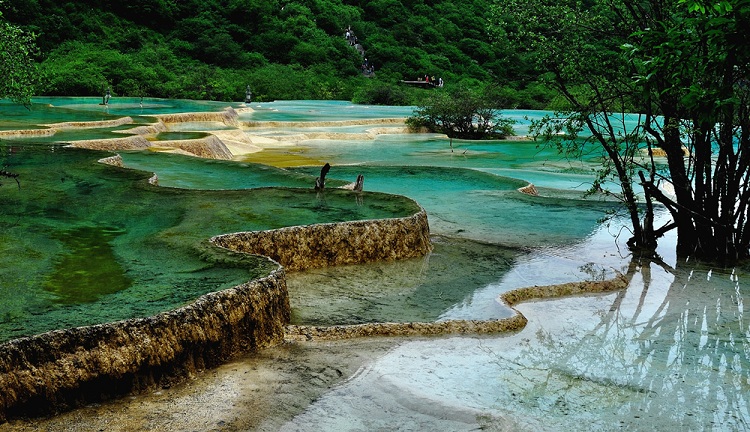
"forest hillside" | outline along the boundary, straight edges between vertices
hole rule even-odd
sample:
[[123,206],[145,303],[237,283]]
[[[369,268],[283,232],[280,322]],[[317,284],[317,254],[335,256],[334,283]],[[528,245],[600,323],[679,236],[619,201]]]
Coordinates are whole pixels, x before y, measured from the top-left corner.
[[[109,87],[114,96],[136,96],[243,101],[248,84],[256,100],[295,99],[340,99],[366,103],[411,104],[421,93],[398,83],[427,75],[444,79],[446,85],[493,86],[501,88],[509,105],[543,109],[551,98],[550,92],[534,80],[538,74],[526,69],[510,47],[492,43],[487,28],[490,0],[300,0],[84,0],[74,1],[44,0],[4,0],[0,8],[6,20],[36,34],[42,80],[36,93],[46,95],[100,95]],[[364,51],[364,56],[345,36],[348,28]],[[364,63],[373,74],[362,73]]]

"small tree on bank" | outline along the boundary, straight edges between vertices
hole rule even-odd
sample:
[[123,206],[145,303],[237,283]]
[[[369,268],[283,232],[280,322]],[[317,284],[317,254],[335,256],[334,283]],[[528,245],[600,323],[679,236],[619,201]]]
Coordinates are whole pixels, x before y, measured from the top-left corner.
[[414,110],[414,115],[408,118],[406,124],[413,129],[424,128],[432,132],[443,133],[449,137],[452,145],[452,138],[469,139],[501,139],[514,134],[512,127],[514,120],[501,117],[501,111],[498,107],[498,100],[481,91],[473,91],[466,88],[461,87],[448,91],[437,90]]

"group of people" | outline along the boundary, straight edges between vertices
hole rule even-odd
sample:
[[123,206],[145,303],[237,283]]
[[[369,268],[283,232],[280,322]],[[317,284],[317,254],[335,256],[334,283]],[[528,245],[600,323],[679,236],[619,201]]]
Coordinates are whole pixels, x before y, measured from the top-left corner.
[[444,82],[443,81],[442,77],[441,77],[436,80],[434,76],[430,77],[427,73],[422,80],[421,76],[417,81],[424,81],[429,84],[436,87],[443,87]]
[[[345,30],[345,37],[349,44],[358,50],[363,58],[363,62],[361,68],[363,75],[370,77],[374,76],[375,69],[373,64],[368,61],[363,48],[359,43],[357,36],[354,33],[350,25]],[[425,73],[424,78],[419,77],[416,81],[424,81],[429,85],[436,87],[443,87],[444,83],[442,77],[436,78]]]
[[355,46],[358,44],[358,40],[356,36],[349,26],[346,30],[345,33],[345,37],[348,42],[349,42],[350,46]]
[[367,76],[373,76],[374,74],[374,65],[370,63],[366,57],[365,57],[361,67],[363,74]]
[[368,77],[374,76],[374,65],[368,61],[368,60],[365,56],[364,48],[361,45],[357,37],[349,26],[345,30],[345,37],[349,44],[357,49],[364,60],[361,66],[361,70],[363,74]]

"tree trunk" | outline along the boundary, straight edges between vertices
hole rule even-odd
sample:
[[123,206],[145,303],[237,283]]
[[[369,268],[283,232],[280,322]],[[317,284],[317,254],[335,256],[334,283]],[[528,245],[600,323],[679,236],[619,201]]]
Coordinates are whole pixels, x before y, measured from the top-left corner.
[[636,194],[633,189],[633,180],[626,169],[627,163],[626,156],[621,155],[617,143],[613,140],[607,139],[592,122],[591,117],[587,117],[586,122],[589,129],[602,146],[615,167],[618,179],[620,183],[624,201],[629,215],[633,231],[633,236],[627,241],[628,247],[632,250],[651,255],[655,252],[657,243],[653,228],[653,209],[649,203],[643,225],[641,222]]
[[674,115],[665,113],[664,122],[664,134],[663,149],[667,156],[667,161],[675,194],[676,201],[681,207],[680,211],[674,213],[677,230],[677,255],[683,257],[695,253],[699,245],[694,218],[694,212],[701,210],[694,205],[692,185],[685,166],[685,159],[682,142],[680,138],[679,119]]

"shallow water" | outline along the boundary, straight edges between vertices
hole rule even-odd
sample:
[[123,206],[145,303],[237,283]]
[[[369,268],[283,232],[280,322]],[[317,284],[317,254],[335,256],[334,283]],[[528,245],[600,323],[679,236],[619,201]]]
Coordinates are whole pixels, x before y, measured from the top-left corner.
[[[747,269],[707,269],[689,262],[676,263],[673,237],[663,239],[660,253],[671,268],[649,263],[639,267],[628,290],[619,293],[522,304],[518,308],[530,318],[529,326],[517,334],[495,337],[457,337],[406,342],[368,366],[347,383],[331,391],[282,429],[287,430],[478,430],[746,430],[750,428],[750,329],[743,302]],[[621,220],[602,225],[595,221],[608,204],[582,201],[577,193],[587,188],[589,164],[563,160],[531,143],[474,143],[454,141],[453,153],[442,136],[426,136],[409,140],[394,135],[345,145],[332,141],[305,141],[305,157],[334,164],[329,175],[352,179],[358,172],[365,175],[365,187],[413,196],[428,210],[432,231],[442,234],[431,257],[395,265],[388,270],[363,266],[291,275],[292,304],[311,304],[328,322],[339,323],[352,316],[365,323],[380,313],[395,321],[390,304],[408,303],[417,294],[428,305],[417,313],[399,311],[404,320],[430,318],[429,309],[440,310],[440,301],[447,296],[456,303],[441,312],[437,319],[485,319],[506,316],[512,313],[498,302],[498,294],[517,287],[610,277],[613,270],[627,272],[629,262]],[[511,192],[519,179],[537,184],[545,198],[518,198]],[[296,307],[295,318],[302,322],[316,322],[306,308]],[[440,272],[444,268],[458,280],[470,280],[457,290],[444,290],[458,285]],[[293,170],[315,175],[315,167]],[[457,239],[486,240],[490,245]],[[660,211],[659,221],[666,222],[668,215]],[[482,178],[476,171],[497,175]]]
[[[139,316],[186,301],[206,290],[220,289],[267,270],[262,263],[207,248],[205,238],[216,233],[340,218],[368,218],[396,211],[383,195],[365,196],[363,209],[347,192],[333,192],[322,202],[314,194],[293,189],[245,190],[267,186],[310,189],[322,163],[332,163],[328,187],[343,185],[364,173],[366,190],[402,194],[415,199],[427,210],[436,250],[425,258],[297,273],[288,277],[294,322],[323,325],[361,322],[500,318],[513,313],[497,300],[500,293],[520,287],[608,277],[630,269],[621,219],[600,223],[611,203],[580,198],[596,160],[568,161],[532,142],[453,142],[436,135],[394,135],[359,141],[316,140],[257,154],[283,167],[301,154],[315,166],[284,169],[244,162],[207,161],[176,155],[123,151],[124,163],[143,172],[102,166],[92,162],[107,154],[62,148],[47,141],[2,141],[2,162],[22,174],[22,191],[11,181],[3,181],[0,242],[3,246],[2,292],[6,338],[37,332],[38,316],[48,315],[52,326],[67,326],[70,312],[87,322],[110,319],[112,304]],[[529,318],[529,325],[518,333],[498,336],[433,338],[406,341],[318,400],[286,426],[286,430],[648,430],[750,430],[750,322],[743,309],[748,268],[712,269],[674,259],[673,238],[666,238],[659,249],[667,265],[639,264],[628,289],[619,293],[523,303],[517,308]],[[344,102],[289,102],[252,104],[256,112],[240,114],[243,120],[325,120],[408,116],[408,108],[350,106]],[[100,290],[72,289],[66,269],[76,269],[82,278],[109,278],[112,282]],[[86,105],[81,117],[101,115],[89,99],[71,100],[57,105]],[[533,198],[514,191],[528,182],[536,184],[542,196]],[[150,172],[158,172],[161,188],[146,186]],[[82,264],[102,257],[94,275]],[[76,115],[51,111],[47,117],[72,118]],[[175,109],[177,102],[156,100],[152,103]],[[520,118],[540,112],[509,112]]]
[[[268,272],[272,267],[266,260],[252,257],[239,257],[208,245],[208,238],[221,233],[274,228],[293,225],[411,215],[419,209],[410,201],[396,196],[368,193],[361,196],[348,191],[332,190],[317,195],[311,188],[261,188],[244,190],[202,191],[150,186],[147,181],[151,173],[98,164],[96,160],[109,154],[52,145],[2,141],[2,155],[8,170],[20,175],[20,188],[13,182],[2,181],[3,205],[0,211],[0,243],[4,251],[0,268],[0,341],[50,330],[149,315],[180,306],[207,292],[228,288]],[[263,178],[268,168],[243,164],[234,167],[234,173]],[[301,186],[304,182],[297,180],[279,186]],[[165,154],[166,159],[181,158]]]
[[265,121],[306,121],[304,122],[387,118],[404,118],[413,114],[413,107],[400,107],[369,105],[358,105],[343,101],[277,101],[268,103],[251,103],[247,105],[255,111],[240,114],[240,120]]
[[528,326],[518,334],[498,337],[459,337],[406,342],[364,368],[356,377],[327,394],[282,430],[308,429],[367,430],[524,430],[533,431],[590,430],[597,431],[628,430],[650,431],[695,430],[739,431],[749,428],[748,320],[744,314],[742,289],[738,282],[748,274],[718,275],[705,269],[666,271],[654,265],[641,268],[633,285],[626,292],[520,304],[519,309],[531,319]]
[[245,104],[239,103],[174,99],[141,98],[131,97],[112,97],[107,105],[101,105],[102,97],[33,97],[32,102],[32,109],[39,105],[47,105],[57,108],[56,112],[65,111],[83,116],[96,114],[116,117],[131,116],[146,116],[158,114],[166,114],[190,112],[220,112],[228,107],[241,108]]

